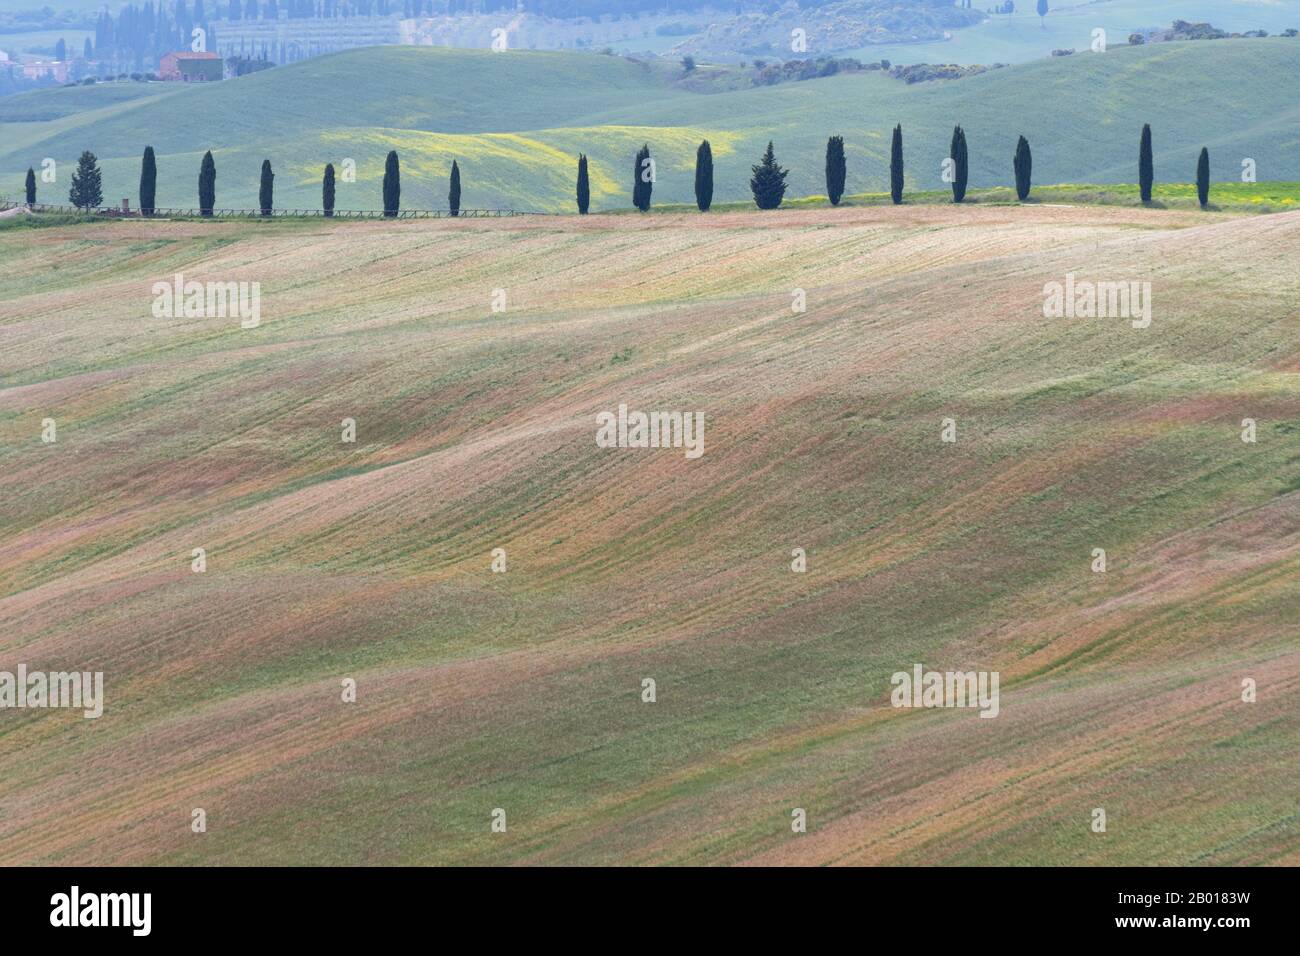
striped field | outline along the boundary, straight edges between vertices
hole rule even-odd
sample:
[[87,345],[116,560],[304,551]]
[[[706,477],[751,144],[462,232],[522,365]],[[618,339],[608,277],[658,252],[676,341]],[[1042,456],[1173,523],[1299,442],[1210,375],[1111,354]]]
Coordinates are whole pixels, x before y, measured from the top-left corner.
[[[0,710],[0,863],[450,863],[1300,864],[1300,272],[1300,211],[1268,216],[1041,204],[405,222],[138,222],[0,230],[0,670],[103,670],[107,703],[99,720],[60,710]],[[1000,714],[891,708],[889,675],[914,666],[1000,672]],[[705,450],[597,448],[595,415],[619,407],[703,412]],[[1065,278],[1151,283],[1152,320],[1043,318],[1043,286]],[[185,279],[260,282],[262,322],[152,315],[153,283]],[[807,810],[808,833],[791,833],[792,809]],[[190,832],[193,809],[207,811],[207,833]],[[1091,832],[1093,808],[1107,810],[1107,832]],[[490,832],[493,809],[506,810],[507,832]],[[1106,549],[1107,572],[1091,571],[1093,548]],[[340,441],[343,419],[356,420],[356,443]],[[794,548],[807,551],[807,572],[790,570]],[[343,679],[357,681],[356,703],[341,701]],[[940,441],[943,419],[955,420],[957,442]],[[206,549],[206,571],[191,571],[192,549]]]

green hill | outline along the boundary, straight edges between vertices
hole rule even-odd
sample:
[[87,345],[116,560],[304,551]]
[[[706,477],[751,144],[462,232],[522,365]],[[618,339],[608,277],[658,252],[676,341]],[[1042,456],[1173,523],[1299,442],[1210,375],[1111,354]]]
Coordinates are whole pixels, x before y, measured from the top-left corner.
[[[135,196],[140,151],[151,143],[159,153],[159,204],[194,205],[199,157],[211,147],[217,160],[219,204],[253,206],[261,159],[273,160],[279,206],[317,206],[322,165],[353,157],[359,170],[356,184],[339,183],[339,208],[375,208],[385,152],[396,148],[402,156],[404,206],[443,207],[451,159],[459,159],[464,176],[464,205],[558,211],[571,209],[575,156],[581,150],[591,157],[594,207],[625,206],[634,148],[648,141],[657,160],[656,201],[690,201],[695,144],[706,136],[714,144],[718,201],[747,198],[748,170],[770,138],[790,173],[791,196],[821,193],[824,142],[832,132],[846,136],[850,192],[883,189],[887,178],[888,131],[896,121],[905,126],[908,189],[936,188],[952,125],[960,121],[968,133],[972,187],[1006,184],[1016,135],[1031,139],[1036,182],[1130,182],[1135,178],[1137,135],[1143,121],[1153,125],[1158,179],[1188,182],[1201,146],[1209,146],[1215,180],[1238,180],[1242,158],[1255,159],[1261,180],[1300,180],[1300,104],[1280,77],[1300,75],[1300,40],[1274,38],[1129,47],[1025,64],[958,81],[911,86],[871,73],[710,94],[680,90],[658,69],[622,58],[596,55],[386,47],[349,51],[210,86],[160,89],[131,99],[109,87],[16,96],[0,113],[0,191],[18,194],[25,169],[50,156],[68,169],[82,149],[91,149],[103,160],[106,201]],[[66,180],[41,190],[42,200],[66,201]]]

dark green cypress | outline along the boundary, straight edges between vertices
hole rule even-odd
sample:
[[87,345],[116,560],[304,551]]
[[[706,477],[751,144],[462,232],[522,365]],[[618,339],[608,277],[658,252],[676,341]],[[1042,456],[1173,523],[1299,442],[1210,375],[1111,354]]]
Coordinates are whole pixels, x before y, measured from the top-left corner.
[[273,211],[273,184],[274,176],[269,159],[264,159],[261,170],[259,193],[259,206],[262,216],[267,217],[271,216]]
[[588,214],[590,199],[590,191],[588,167],[588,160],[584,153],[579,155],[576,191],[576,200],[579,213],[583,215]]
[[902,200],[904,184],[904,170],[903,147],[901,123],[894,128],[891,149],[890,173],[891,189],[891,199],[894,204],[901,204]]
[[967,148],[964,130],[959,125],[954,128],[950,149],[950,157],[953,161],[953,175],[952,190],[954,203],[961,203],[964,199],[966,193],[968,177],[968,167]]
[[842,136],[833,136],[828,139],[826,151],[826,177],[827,195],[833,207],[838,205],[843,195],[846,181],[846,160]]
[[400,208],[400,167],[397,151],[390,151],[387,155],[383,180],[383,201],[384,215],[388,217],[396,217]]
[[703,212],[710,210],[714,189],[714,179],[713,160],[710,143],[704,139],[697,149],[697,153],[695,173],[695,195],[698,209]]
[[1145,124],[1141,135],[1139,163],[1139,180],[1141,201],[1148,204],[1151,200],[1153,181],[1154,177],[1151,132],[1149,124]]
[[1028,196],[1031,188],[1032,166],[1032,157],[1030,147],[1026,139],[1021,135],[1018,140],[1013,162],[1016,191],[1019,200],[1023,202]]
[[199,178],[199,200],[200,214],[205,217],[209,217],[213,215],[215,204],[215,186],[216,174],[215,163],[210,150],[205,153],[202,160]]
[[653,167],[647,143],[636,154],[634,169],[634,178],[633,201],[636,208],[642,212],[648,211],[650,207],[653,184]]
[[155,154],[152,146],[147,146],[143,152],[139,192],[139,205],[141,216],[152,216],[156,206],[156,165]]
[[34,169],[29,167],[26,177],[25,185],[26,197],[26,201],[28,205],[34,205],[37,200],[37,194],[36,179]]
[[1207,147],[1203,147],[1198,158],[1196,179],[1197,183],[1197,190],[1199,203],[1202,209],[1206,208],[1208,204],[1210,183],[1209,159]]
[[765,210],[778,208],[781,204],[786,187],[785,179],[789,172],[777,164],[774,155],[773,144],[770,140],[768,146],[760,163],[752,167],[751,188],[756,206]]
[[324,171],[322,190],[322,198],[324,217],[333,217],[335,202],[335,170],[332,164],[327,164]]
[[458,217],[460,208],[461,196],[461,179],[457,162],[453,159],[453,165],[451,169],[450,176],[449,194],[448,198],[450,215],[453,217]]

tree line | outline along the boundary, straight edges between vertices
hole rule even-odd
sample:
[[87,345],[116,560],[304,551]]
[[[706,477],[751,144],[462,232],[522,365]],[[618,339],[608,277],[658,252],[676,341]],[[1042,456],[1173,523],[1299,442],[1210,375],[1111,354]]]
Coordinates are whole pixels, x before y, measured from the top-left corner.
[[[784,198],[789,170],[778,164],[771,140],[758,163],[751,167],[750,189],[756,206],[763,210],[779,208]],[[69,202],[80,209],[93,209],[102,205],[102,179],[95,154],[85,150],[72,177]],[[959,125],[954,128],[943,178],[951,184],[953,203],[964,202],[968,183],[968,151],[965,130]],[[844,137],[832,135],[827,142],[825,156],[825,179],[828,201],[838,207],[848,182]],[[647,143],[634,156],[632,203],[641,213],[650,210],[655,176],[654,161]],[[697,147],[694,183],[697,208],[704,213],[710,209],[714,192],[714,164],[711,146],[706,139]],[[387,153],[382,184],[383,215],[395,218],[401,209],[401,176],[398,152]],[[142,157],[139,190],[139,211],[144,216],[154,215],[158,164],[152,146],[147,146]],[[1020,135],[1011,161],[1015,190],[1020,202],[1029,199],[1032,183],[1032,155],[1029,141]],[[202,156],[198,182],[199,215],[210,218],[216,207],[216,165],[210,149]],[[893,128],[890,156],[890,196],[894,205],[904,202],[904,161],[902,124]],[[1150,124],[1142,128],[1139,146],[1139,190],[1142,203],[1151,203],[1154,173]],[[261,166],[258,207],[263,217],[274,215],[274,173],[269,158]],[[576,203],[579,214],[588,214],[591,196],[588,157],[581,153],[578,158]],[[1196,182],[1199,205],[1205,209],[1209,202],[1209,149],[1203,147],[1197,161]],[[333,164],[326,164],[322,180],[322,207],[325,217],[334,216],[336,173]],[[459,216],[462,189],[459,163],[453,159],[448,182],[448,210],[452,217]],[[35,169],[29,168],[26,179],[26,202],[32,206],[38,201]]]
[[[755,205],[761,209],[779,208],[784,196],[788,171],[776,161],[773,144],[770,140],[759,163],[751,167],[750,187]],[[944,165],[944,179],[951,184],[953,203],[962,203],[966,197],[969,171],[965,130],[959,125],[953,129],[948,158]],[[825,156],[826,196],[832,206],[838,206],[846,192],[847,164],[843,136],[831,136],[827,142]],[[710,210],[714,189],[714,167],[711,146],[706,139],[698,146],[695,169],[695,195],[698,209],[703,212]],[[645,144],[638,151],[635,158],[632,197],[634,207],[643,212],[649,210],[655,177],[649,146]],[[1018,200],[1027,201],[1032,187],[1032,155],[1029,142],[1022,134],[1018,139],[1012,159],[1013,180]],[[893,128],[890,155],[890,196],[894,205],[903,203],[904,187],[903,134],[901,124]],[[1139,187],[1141,200],[1145,205],[1151,202],[1154,174],[1150,125],[1145,124],[1142,131],[1139,146]],[[1199,205],[1205,209],[1209,202],[1209,165],[1208,148],[1202,148],[1197,165],[1196,180]],[[579,158],[577,206],[580,215],[588,212],[590,196],[587,161],[583,154]]]

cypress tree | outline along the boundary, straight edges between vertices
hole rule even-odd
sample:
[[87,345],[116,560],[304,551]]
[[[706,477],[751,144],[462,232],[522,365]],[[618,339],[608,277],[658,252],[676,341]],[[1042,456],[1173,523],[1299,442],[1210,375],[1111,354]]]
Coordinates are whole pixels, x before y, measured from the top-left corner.
[[1202,209],[1206,208],[1208,204],[1210,182],[1209,181],[1209,162],[1208,149],[1203,147],[1198,158],[1196,179],[1197,183],[1197,191],[1199,203]]
[[1141,199],[1142,203],[1149,203],[1151,199],[1154,174],[1153,167],[1151,133],[1149,124],[1145,124],[1141,135],[1139,163],[1139,179]]
[[454,159],[450,174],[449,194],[448,198],[450,215],[457,218],[459,214],[461,195],[461,184],[460,175],[457,163]]
[[584,153],[579,155],[576,191],[576,200],[579,213],[585,216],[588,212],[590,199],[590,192],[588,168],[588,160]]
[[267,217],[272,216],[273,206],[273,184],[274,176],[269,159],[264,159],[261,169],[261,175],[259,193],[259,206],[262,216]]
[[826,154],[826,181],[828,198],[833,206],[838,206],[844,191],[846,179],[846,160],[844,151],[843,140],[842,136],[833,136],[828,139]]
[[25,183],[26,201],[28,205],[34,205],[37,200],[37,194],[36,179],[34,169],[29,167],[27,174]]
[[891,196],[893,204],[901,204],[904,184],[904,173],[903,148],[901,123],[894,128],[891,149],[890,173],[891,189]]
[[703,212],[710,210],[714,190],[713,175],[713,160],[710,143],[704,139],[697,149],[697,154],[695,174],[695,195],[698,209]]
[[156,183],[156,165],[154,149],[148,145],[143,152],[139,191],[139,205],[141,216],[152,216],[155,209]]
[[94,154],[84,150],[79,159],[77,169],[73,172],[69,194],[69,200],[72,205],[83,209],[98,208],[102,203],[101,174]]
[[215,183],[216,175],[215,164],[210,150],[205,153],[202,160],[199,178],[199,200],[200,214],[205,217],[212,217],[215,204]]
[[752,167],[751,188],[756,205],[761,209],[776,209],[781,204],[786,187],[785,179],[789,172],[779,166],[775,160],[773,145],[770,141],[762,159],[759,164]]
[[963,129],[959,125],[954,128],[950,149],[950,157],[954,162],[952,189],[954,203],[962,203],[966,192],[968,173],[966,140]]
[[400,206],[400,169],[397,151],[390,151],[387,155],[383,180],[383,194],[384,214],[387,218],[397,216]]
[[335,171],[332,163],[325,166],[322,188],[322,203],[325,217],[333,217],[335,202]]
[[653,186],[652,166],[648,144],[644,144],[636,155],[634,170],[634,178],[633,201],[636,208],[642,212],[649,211]]
[[1030,147],[1026,139],[1021,135],[1018,140],[1013,162],[1016,190],[1018,199],[1023,202],[1028,196],[1031,188],[1032,158]]

